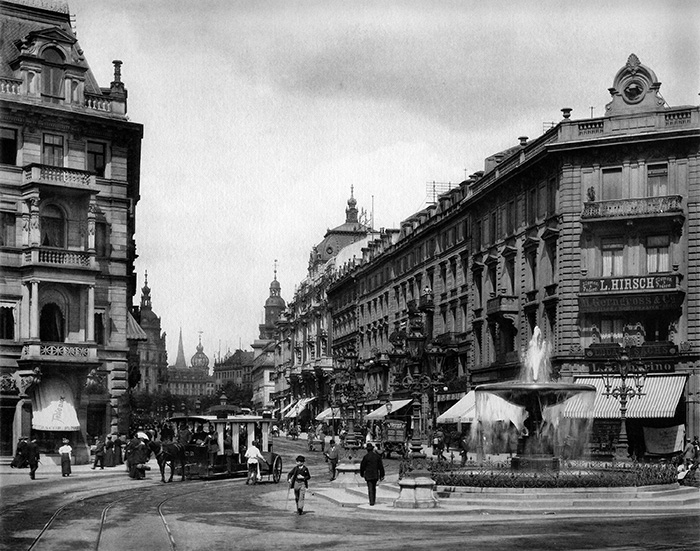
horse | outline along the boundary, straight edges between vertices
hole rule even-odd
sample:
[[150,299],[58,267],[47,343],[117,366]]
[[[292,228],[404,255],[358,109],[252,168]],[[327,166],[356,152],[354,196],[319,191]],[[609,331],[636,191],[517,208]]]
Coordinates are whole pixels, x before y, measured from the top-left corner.
[[168,464],[170,467],[170,476],[167,482],[172,482],[175,470],[176,464],[180,465],[182,476],[181,481],[185,481],[185,463],[186,461],[185,448],[181,443],[165,442],[164,443],[154,444],[159,447],[154,451],[159,467],[161,475],[161,481],[166,484],[165,475],[165,469]]

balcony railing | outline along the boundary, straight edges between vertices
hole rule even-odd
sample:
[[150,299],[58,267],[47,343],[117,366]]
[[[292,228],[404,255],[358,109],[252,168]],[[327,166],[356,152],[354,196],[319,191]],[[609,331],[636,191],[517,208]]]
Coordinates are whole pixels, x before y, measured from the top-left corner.
[[584,208],[581,218],[585,220],[604,218],[608,219],[612,218],[633,217],[654,215],[661,214],[674,214],[683,212],[682,201],[682,196],[678,195],[666,196],[630,199],[625,199],[591,202],[584,203]]
[[513,314],[517,315],[519,311],[518,300],[517,296],[500,295],[487,301],[487,316],[490,316],[500,314]]
[[25,266],[42,264],[46,265],[71,267],[92,268],[96,267],[94,253],[90,253],[78,251],[70,251],[57,249],[37,248],[24,251],[23,264]]
[[21,86],[22,84],[22,80],[4,77],[0,79],[0,93],[3,93],[17,95],[20,93]]
[[69,361],[74,362],[87,362],[96,361],[97,357],[97,349],[95,344],[81,343],[47,342],[33,342],[24,344],[21,355],[22,359],[36,358],[45,360]]
[[55,184],[77,187],[95,187],[95,175],[86,171],[33,163],[24,167],[24,183],[38,183]]

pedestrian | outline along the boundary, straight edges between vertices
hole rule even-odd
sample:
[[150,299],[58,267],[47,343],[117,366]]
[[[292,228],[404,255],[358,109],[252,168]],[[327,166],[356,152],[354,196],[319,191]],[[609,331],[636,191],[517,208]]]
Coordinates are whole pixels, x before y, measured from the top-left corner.
[[72,453],[72,449],[67,438],[62,438],[62,446],[57,450],[61,456],[61,469],[63,477],[68,477],[71,473]]
[[329,463],[329,469],[330,481],[335,480],[336,476],[336,471],[337,465],[339,458],[339,451],[337,447],[335,439],[332,438],[329,443],[329,449],[325,454],[326,458]]
[[246,486],[252,482],[253,485],[257,483],[260,478],[260,470],[259,465],[261,461],[266,462],[258,447],[256,441],[253,441],[250,447],[246,450],[245,455],[247,459],[248,476],[246,482]]
[[144,432],[139,431],[135,437],[131,440],[127,446],[127,453],[129,472],[129,477],[139,480],[145,478],[145,471],[151,469],[147,464],[150,455],[150,451],[145,442],[150,440]]
[[317,436],[320,442],[321,450],[322,453],[325,453],[325,435],[326,437],[325,430],[323,424],[319,424],[317,428]]
[[104,469],[104,464],[105,444],[104,440],[101,436],[97,436],[95,443],[95,456],[94,463],[92,467],[93,471],[100,464],[100,469]]
[[304,506],[305,494],[308,487],[308,480],[311,478],[309,470],[305,463],[305,456],[299,455],[296,459],[297,464],[291,470],[288,474],[288,483],[290,488],[294,490],[296,506],[298,515],[302,515]]
[[109,434],[106,439],[105,442],[104,467],[115,467],[115,445],[113,439],[113,435]]
[[226,464],[227,474],[232,474],[233,470],[233,453],[232,439],[231,434],[229,429],[225,429],[224,436],[224,453]]
[[683,457],[686,467],[690,467],[693,463],[695,456],[695,447],[692,441],[688,441],[683,453]]
[[217,455],[220,449],[218,441],[218,434],[215,429],[214,426],[210,426],[205,442],[207,448],[209,459],[209,468],[213,471]]
[[27,461],[29,465],[30,471],[30,479],[35,480],[35,474],[38,468],[38,464],[40,459],[40,455],[38,446],[36,438],[31,438],[27,446]]
[[308,429],[307,430],[307,443],[308,451],[314,451],[314,433],[315,433],[313,425],[309,425]]
[[26,437],[20,437],[18,440],[15,457],[11,463],[11,468],[24,468],[28,466],[27,455],[28,442]]
[[434,433],[433,438],[433,452],[437,457],[438,461],[447,460],[443,453],[445,445],[445,439],[444,434],[440,428]]
[[366,445],[367,453],[363,458],[360,465],[360,474],[365,480],[367,484],[368,490],[369,505],[374,507],[376,500],[376,488],[378,481],[384,480],[385,472],[381,456],[376,453],[373,444],[369,443]]

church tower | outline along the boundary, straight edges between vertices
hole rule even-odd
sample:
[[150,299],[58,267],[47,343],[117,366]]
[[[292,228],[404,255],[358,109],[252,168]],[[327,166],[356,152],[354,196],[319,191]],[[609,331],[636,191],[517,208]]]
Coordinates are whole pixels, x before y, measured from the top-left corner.
[[274,278],[269,287],[270,294],[264,305],[265,315],[264,323],[259,326],[259,338],[263,340],[269,340],[274,339],[274,335],[276,327],[275,324],[286,307],[286,303],[281,296],[281,288],[280,284],[277,280],[277,275],[276,262],[275,260]]

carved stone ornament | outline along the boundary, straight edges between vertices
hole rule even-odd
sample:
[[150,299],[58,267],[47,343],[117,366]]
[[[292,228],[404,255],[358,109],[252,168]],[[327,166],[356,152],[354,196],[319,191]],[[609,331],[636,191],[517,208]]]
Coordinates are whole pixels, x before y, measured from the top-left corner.
[[12,375],[8,374],[3,374],[0,378],[0,394],[18,394],[19,390],[16,384],[16,382]]
[[612,102],[606,105],[606,114],[629,113],[637,111],[646,111],[664,108],[665,101],[658,92],[660,85],[654,72],[643,64],[635,54],[631,54],[628,59],[626,65],[619,70],[614,80],[613,87],[609,89],[612,97]]
[[12,376],[17,387],[21,395],[26,395],[33,385],[38,385],[41,381],[41,371],[38,367],[31,370],[18,370],[13,373]]

